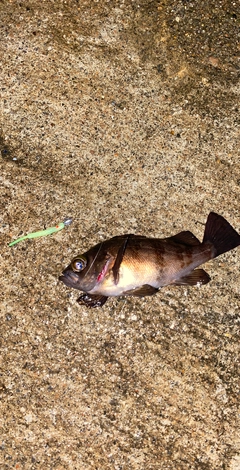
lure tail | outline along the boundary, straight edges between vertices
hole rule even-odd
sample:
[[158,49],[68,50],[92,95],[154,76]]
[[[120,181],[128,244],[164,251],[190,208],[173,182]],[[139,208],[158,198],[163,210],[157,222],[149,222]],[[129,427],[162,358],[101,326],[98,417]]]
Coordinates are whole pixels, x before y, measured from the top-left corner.
[[240,245],[240,236],[230,224],[221,216],[211,211],[207,219],[203,240],[203,243],[210,242],[214,245],[215,253],[214,258],[218,256],[235,248]]

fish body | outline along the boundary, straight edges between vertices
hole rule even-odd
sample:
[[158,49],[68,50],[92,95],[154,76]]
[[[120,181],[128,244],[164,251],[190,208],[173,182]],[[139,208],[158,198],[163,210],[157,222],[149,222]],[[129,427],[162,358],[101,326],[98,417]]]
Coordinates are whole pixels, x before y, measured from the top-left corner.
[[211,212],[208,217],[202,243],[190,231],[183,231],[174,236],[162,239],[145,237],[145,236],[129,234],[114,237],[96,245],[86,252],[74,258],[68,267],[64,271],[60,279],[65,285],[85,292],[77,301],[91,307],[103,305],[109,296],[116,296],[127,295],[142,296],[155,294],[160,288],[169,285],[188,285],[205,284],[210,281],[209,275],[202,269],[195,269],[207,261],[240,245],[240,236],[222,216]]

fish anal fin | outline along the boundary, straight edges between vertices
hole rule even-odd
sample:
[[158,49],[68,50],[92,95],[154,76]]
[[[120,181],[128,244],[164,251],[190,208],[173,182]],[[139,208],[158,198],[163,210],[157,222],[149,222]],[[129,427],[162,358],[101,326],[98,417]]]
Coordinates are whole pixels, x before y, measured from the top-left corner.
[[82,294],[77,300],[78,303],[86,306],[87,307],[92,308],[101,307],[106,302],[108,298],[107,296],[100,295],[96,295]]
[[167,238],[166,240],[171,240],[177,243],[189,246],[198,246],[202,243],[189,231],[183,231],[173,236]]
[[211,279],[207,272],[202,269],[196,269],[191,272],[191,273],[187,275],[182,277],[174,282],[172,283],[175,285],[188,285],[193,286],[198,284],[200,285],[207,284]]
[[141,297],[153,295],[158,292],[159,289],[147,284],[145,284],[141,286],[134,289],[128,290],[122,293],[122,295],[131,296],[129,295],[134,296]]

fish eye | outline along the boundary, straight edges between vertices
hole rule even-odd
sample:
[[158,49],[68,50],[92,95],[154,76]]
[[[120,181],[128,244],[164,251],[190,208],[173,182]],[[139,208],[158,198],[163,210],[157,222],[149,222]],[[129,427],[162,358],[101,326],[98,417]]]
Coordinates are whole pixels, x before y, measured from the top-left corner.
[[82,258],[77,258],[72,261],[71,266],[74,272],[79,272],[83,270],[86,267],[87,261],[84,257],[80,257]]

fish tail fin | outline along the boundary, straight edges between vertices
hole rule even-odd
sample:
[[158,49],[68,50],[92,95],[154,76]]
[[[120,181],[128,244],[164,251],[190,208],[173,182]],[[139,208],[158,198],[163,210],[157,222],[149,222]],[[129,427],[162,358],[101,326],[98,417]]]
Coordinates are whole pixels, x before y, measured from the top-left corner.
[[210,212],[207,219],[203,240],[203,243],[210,242],[214,245],[215,251],[214,258],[218,256],[235,248],[240,245],[240,236],[230,224],[221,216],[213,212]]

